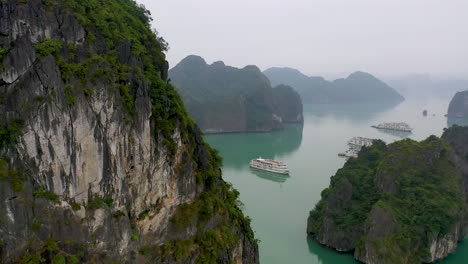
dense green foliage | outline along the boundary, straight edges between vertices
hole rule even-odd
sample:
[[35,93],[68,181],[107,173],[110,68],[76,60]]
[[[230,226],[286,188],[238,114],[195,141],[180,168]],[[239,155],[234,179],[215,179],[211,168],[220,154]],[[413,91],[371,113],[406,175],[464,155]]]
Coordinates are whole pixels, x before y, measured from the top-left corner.
[[7,165],[8,165],[6,160],[2,159],[0,159],[0,180],[6,180],[10,181],[11,187],[15,192],[19,192],[23,191],[23,187],[24,177],[21,171],[17,170],[10,170]]
[[270,68],[263,72],[270,80],[273,85],[278,85],[283,84],[288,85],[296,89],[301,96],[304,102],[309,103],[398,103],[405,100],[397,91],[368,73],[360,72],[356,72],[344,79],[339,79],[332,81],[328,81],[321,77],[310,77],[305,75],[297,70],[288,68]]
[[[18,138],[22,133],[22,130],[24,126],[24,120],[17,118],[10,121],[4,128],[0,127],[0,151],[15,143]],[[15,192],[19,192],[23,191],[24,176],[22,172],[18,170],[14,169],[9,169],[8,166],[7,161],[3,159],[0,159],[0,180],[6,180],[10,181],[11,187]]]
[[[85,0],[81,1],[77,0],[65,0],[65,5],[73,10],[75,15],[82,26],[86,28],[88,34],[96,34],[90,29],[95,28],[102,34],[106,41],[107,47],[112,48],[116,45],[125,41],[131,41],[133,48],[133,54],[144,59],[156,59],[156,62],[164,62],[165,57],[163,53],[167,48],[167,43],[153,32],[149,26],[151,21],[150,12],[143,7],[136,4],[136,2],[131,0]],[[155,62],[145,62],[151,65]],[[95,35],[90,38],[95,40]]]
[[310,213],[310,219],[314,221],[309,221],[309,229],[316,233],[321,232],[323,218],[326,213],[327,199],[331,194],[337,193],[340,189],[344,182],[353,186],[352,196],[350,201],[346,201],[343,208],[344,213],[340,215],[332,215],[333,219],[339,228],[346,230],[348,228],[353,228],[354,225],[363,223],[366,219],[372,207],[380,197],[380,195],[374,183],[374,176],[378,165],[386,151],[386,145],[381,141],[375,141],[372,147],[362,149],[358,159],[352,158],[347,161],[343,168],[338,170],[336,174],[332,176],[330,186],[322,191],[321,196],[322,198],[316,206]]
[[21,134],[24,126],[24,122],[22,119],[16,118],[9,122],[4,128],[0,127],[0,150],[2,150],[11,144],[13,144]]
[[79,211],[81,209],[81,205],[79,203],[73,202],[72,201],[71,206],[72,210],[75,211]]
[[[23,264],[40,264],[44,263],[59,264],[71,263],[70,264],[82,263],[84,257],[84,253],[72,254],[62,250],[59,246],[58,241],[52,238],[49,238],[43,243],[37,247],[35,251],[30,252],[19,259],[14,263]],[[79,245],[76,245],[77,248],[83,246]]]
[[[424,167],[422,162],[410,162],[416,157],[423,157],[437,149],[443,143],[438,139],[430,138],[419,143],[411,140],[405,140],[393,145],[397,152],[393,155],[398,155],[398,164],[393,164],[395,158],[383,160],[378,169],[391,173],[398,173],[397,183],[399,188],[399,195],[391,196],[386,195],[382,199],[380,205],[390,209],[401,227],[386,241],[387,245],[398,248],[407,255],[416,256],[418,260],[428,256],[428,243],[430,236],[435,235],[441,237],[453,229],[455,223],[459,221],[464,204],[460,188],[461,177],[460,173],[449,158],[449,149],[445,144],[439,152],[439,158],[429,167]],[[395,252],[396,257],[402,252]]]
[[[454,165],[449,159],[449,148],[445,144],[438,159],[430,168],[416,167],[409,162],[399,166],[407,166],[402,173],[399,173],[398,182],[400,193],[392,199],[389,197],[383,200],[393,203],[407,213],[411,213],[417,216],[409,219],[403,217],[399,220],[405,221],[409,224],[421,226],[430,233],[434,233],[438,232],[445,234],[450,230],[446,229],[457,220],[462,200],[459,184],[461,179],[458,171]],[[416,156],[425,154],[436,148],[440,144],[440,140],[428,139],[419,143],[409,140],[400,141],[397,146],[400,148],[398,154],[401,159],[410,161],[410,157],[405,157],[404,154]],[[389,163],[383,162],[378,169],[383,170],[389,170]]]
[[60,41],[57,41],[49,39],[45,39],[44,41],[40,43],[36,43],[34,46],[38,55],[43,56],[47,56],[52,54],[56,54],[62,49],[63,45]]
[[[366,238],[369,226],[364,223],[373,223],[371,213],[374,208],[381,207],[395,218],[395,230],[389,235],[371,241],[377,252],[383,259],[392,260],[396,263],[417,263],[429,257],[429,242],[453,231],[454,225],[462,219],[465,206],[461,191],[461,173],[450,158],[451,148],[442,140],[432,136],[425,140],[418,142],[408,139],[393,143],[387,146],[381,142],[376,142],[372,147],[363,149],[358,158],[351,158],[331,179],[330,187],[322,191],[322,198],[310,214],[308,226],[308,232],[315,236],[323,232],[324,218],[331,219],[339,229],[356,228],[362,229],[362,239],[355,245],[363,255],[365,251],[363,242]],[[344,186],[348,184],[352,186],[352,195],[350,200],[337,202],[340,210],[336,210],[336,198],[345,195]],[[335,209],[330,210],[329,205],[333,201]],[[376,228],[385,229],[377,224]]]
[[46,199],[55,203],[59,203],[59,199],[57,195],[56,194],[52,192],[41,188],[41,189],[36,190],[33,194],[34,197],[37,198],[42,198]]
[[8,50],[1,47],[0,48],[0,71],[3,67],[3,61],[5,58],[8,52]]

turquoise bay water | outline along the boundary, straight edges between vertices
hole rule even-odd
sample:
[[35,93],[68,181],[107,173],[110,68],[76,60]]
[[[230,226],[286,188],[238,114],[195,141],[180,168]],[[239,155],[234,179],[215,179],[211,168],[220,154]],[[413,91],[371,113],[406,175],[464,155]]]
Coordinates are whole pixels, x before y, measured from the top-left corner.
[[[435,99],[424,101],[408,101],[394,107],[380,107],[367,105],[335,107],[304,105],[304,125],[289,124],[283,131],[261,134],[235,134],[209,135],[205,138],[213,147],[217,148],[224,159],[223,177],[241,192],[240,199],[244,204],[244,211],[252,220],[252,225],[257,238],[261,240],[260,245],[260,260],[262,264],[304,263],[311,264],[357,263],[350,254],[341,254],[307,239],[306,228],[308,214],[320,197],[320,192],[329,185],[329,179],[346,161],[336,155],[346,149],[346,143],[351,137],[360,136],[382,139],[388,143],[401,139],[408,135],[385,133],[369,126],[383,122],[405,121],[415,129],[409,137],[416,140],[421,140],[432,134],[440,136],[448,121],[444,116],[449,102]],[[286,177],[253,170],[248,167],[249,160],[260,156],[285,161],[290,169],[290,176]],[[460,264],[468,262],[468,241],[460,244],[457,252],[445,260],[444,264]],[[425,108],[430,114],[426,117],[421,116]]]

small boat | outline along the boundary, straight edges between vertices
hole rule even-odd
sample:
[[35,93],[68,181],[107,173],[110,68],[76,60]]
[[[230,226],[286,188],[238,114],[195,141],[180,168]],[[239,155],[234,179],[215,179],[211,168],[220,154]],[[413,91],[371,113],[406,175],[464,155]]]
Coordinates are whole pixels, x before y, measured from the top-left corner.
[[287,166],[284,162],[269,159],[265,159],[259,158],[257,159],[252,159],[250,163],[250,167],[253,168],[270,172],[280,174],[289,174],[289,170]]
[[379,129],[393,130],[397,131],[412,132],[413,129],[406,123],[402,122],[397,122],[399,123],[393,122],[389,123],[383,123],[376,125],[371,126],[371,127]]

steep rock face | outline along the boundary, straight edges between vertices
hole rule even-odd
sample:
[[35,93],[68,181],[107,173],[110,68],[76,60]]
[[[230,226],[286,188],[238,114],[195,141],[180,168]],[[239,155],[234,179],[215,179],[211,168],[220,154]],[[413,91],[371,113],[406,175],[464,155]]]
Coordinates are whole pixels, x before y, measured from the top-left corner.
[[303,108],[302,101],[300,96],[292,87],[284,85],[280,85],[273,88],[273,92],[275,100],[274,105],[275,112],[277,112],[281,118],[282,122],[287,123],[303,123]]
[[376,248],[376,243],[382,241],[396,231],[398,227],[397,222],[392,214],[385,209],[379,206],[375,206],[371,211],[369,215],[368,225],[369,225],[366,236],[364,240],[360,242],[360,247],[357,247],[354,256],[359,260],[365,263],[393,263],[394,260],[390,260],[380,257],[380,255],[385,254],[389,254],[389,250],[384,246],[379,245],[378,243]]
[[293,90],[284,88],[272,89],[269,81],[256,66],[247,66],[241,69],[227,66],[221,61],[208,65],[200,56],[188,56],[170,70],[170,79],[181,94],[189,113],[205,133],[240,132],[264,132],[281,129],[283,122],[302,122],[302,103]]
[[131,1],[68,1],[58,3],[47,1],[0,1],[0,44],[5,53],[0,71],[0,259],[6,263],[41,258],[47,261],[63,259],[83,262],[94,261],[128,263],[210,263],[258,263],[258,249],[248,222],[236,205],[237,193],[221,180],[218,155],[205,144],[197,128],[187,116],[181,101],[172,87],[166,83],[168,65],[162,53],[164,42],[150,32],[146,11]]
[[456,250],[457,243],[465,238],[468,233],[467,210],[467,156],[468,129],[455,127],[445,131],[442,140],[432,136],[421,142],[406,140],[393,143],[387,146],[382,142],[374,141],[374,145],[361,151],[358,158],[349,160],[331,179],[330,187],[322,191],[322,198],[310,213],[307,231],[309,235],[320,243],[340,251],[354,251],[355,258],[365,263],[432,263],[440,260]]
[[274,67],[268,69],[263,72],[269,79],[273,85],[281,85],[279,84],[289,85],[298,91],[305,103],[333,104],[338,103],[342,104],[347,103],[353,104],[357,103],[382,104],[394,104],[399,103],[404,100],[404,97],[391,87],[385,83],[368,73],[358,71],[351,74],[346,78],[343,78],[332,81],[328,81],[321,77],[308,76],[295,69],[287,68],[278,68]]
[[448,110],[448,116],[451,117],[463,118],[468,117],[468,91],[463,91],[461,92],[457,92],[450,102]]

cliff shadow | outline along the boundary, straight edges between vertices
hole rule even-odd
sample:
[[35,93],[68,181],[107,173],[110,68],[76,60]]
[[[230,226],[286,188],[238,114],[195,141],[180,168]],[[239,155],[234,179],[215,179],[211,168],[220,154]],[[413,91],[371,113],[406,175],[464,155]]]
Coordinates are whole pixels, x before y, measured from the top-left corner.
[[384,129],[375,129],[377,130],[381,133],[393,136],[398,137],[403,139],[408,138],[414,134],[411,132],[400,131]]
[[220,154],[223,158],[223,166],[228,168],[241,169],[249,166],[249,163],[252,159],[260,157],[273,159],[279,156],[289,155],[295,152],[300,146],[302,142],[303,132],[303,124],[285,124],[283,130],[265,133],[247,133],[225,134],[220,134],[206,135],[205,139],[211,146],[220,151]]
[[339,252],[332,249],[324,246],[320,244],[308,236],[307,236],[306,240],[308,245],[309,252],[318,259],[318,263],[344,263],[348,264],[357,263],[355,264],[361,263],[354,259],[352,252]]

